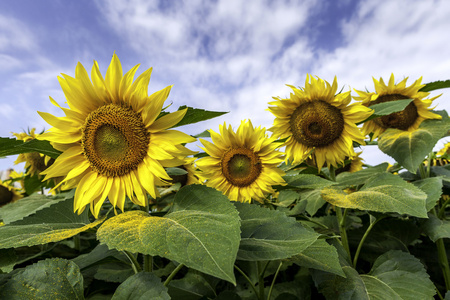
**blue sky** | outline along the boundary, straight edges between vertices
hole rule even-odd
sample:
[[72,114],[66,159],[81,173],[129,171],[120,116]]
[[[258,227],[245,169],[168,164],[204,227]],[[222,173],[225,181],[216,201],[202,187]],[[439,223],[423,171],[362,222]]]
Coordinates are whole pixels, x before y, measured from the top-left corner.
[[[51,104],[48,97],[52,97],[61,104],[65,101],[56,76],[63,73],[73,76],[77,61],[90,70],[93,60],[97,60],[104,75],[114,50],[119,57],[125,71],[140,62],[140,72],[153,66],[153,73],[148,92],[153,92],[169,85],[174,85],[168,101],[174,103],[169,110],[175,110],[182,105],[231,113],[213,120],[180,128],[190,134],[199,133],[206,129],[218,130],[218,125],[226,121],[236,126],[244,119],[250,118],[254,125],[271,126],[274,118],[266,109],[273,96],[287,97],[291,91],[285,84],[303,86],[307,72],[331,82],[336,75],[340,87],[373,90],[372,78],[387,77],[393,72],[398,80],[408,77],[410,83],[422,76],[424,82],[450,79],[450,49],[448,42],[450,27],[450,3],[446,1],[401,0],[289,1],[250,1],[228,0],[206,1],[165,1],[123,0],[97,1],[14,0],[0,2],[0,137],[11,137],[11,133],[34,127],[39,131],[50,128],[37,114],[37,110],[61,116],[61,111]],[[376,148],[366,146],[363,156],[367,163],[374,164],[389,159]],[[449,90],[442,90],[445,94],[436,101],[438,109],[450,110]],[[0,159],[0,170],[12,166],[14,158]]]

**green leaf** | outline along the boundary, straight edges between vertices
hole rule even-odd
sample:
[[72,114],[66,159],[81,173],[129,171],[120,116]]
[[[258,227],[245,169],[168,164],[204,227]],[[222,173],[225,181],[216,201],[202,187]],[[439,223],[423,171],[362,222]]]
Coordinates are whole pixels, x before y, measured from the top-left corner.
[[349,194],[339,189],[333,187],[322,189],[321,194],[323,199],[331,204],[344,208],[349,208],[381,212],[395,212],[401,214],[407,214],[418,217],[427,218],[426,202],[427,196],[423,191],[411,184],[403,180],[398,176],[388,173],[382,173],[377,176],[370,179],[359,191]]
[[427,194],[426,206],[426,210],[429,211],[434,207],[441,197],[443,184],[441,178],[437,177],[429,177],[431,178],[427,178],[419,180],[413,182],[413,184],[419,188]]
[[417,169],[424,159],[432,150],[435,145],[447,132],[450,128],[450,119],[445,111],[435,111],[433,112],[442,116],[442,120],[424,120],[416,131],[405,131],[391,128],[386,130],[378,139],[378,145],[380,150],[393,158],[410,172],[415,174]]
[[345,277],[345,275],[339,262],[338,254],[336,248],[329,244],[323,239],[318,239],[301,253],[295,256],[290,260],[300,266],[320,270],[327,272],[336,274],[340,276]]
[[438,239],[443,238],[450,238],[450,221],[446,220],[441,220],[434,215],[433,214],[429,214],[429,220],[428,220],[424,223],[423,228],[424,231],[433,242],[436,242]]
[[207,110],[188,107],[184,105],[184,106],[179,107],[178,111],[187,108],[187,111],[185,115],[181,121],[174,126],[172,127],[177,127],[189,124],[191,124],[210,119],[211,119],[225,114],[229,112],[223,112],[207,111]]
[[210,299],[215,299],[216,295],[215,291],[215,287],[211,285],[211,283],[197,271],[189,270],[187,274],[183,278],[176,280],[171,281],[168,287],[168,292],[172,299],[192,300],[209,298]]
[[345,187],[356,186],[361,185],[367,182],[371,178],[380,174],[381,173],[385,173],[388,167],[388,163],[383,163],[373,167],[369,167],[353,173],[347,172],[343,172],[336,176],[336,179],[338,186]]
[[165,169],[168,175],[171,176],[177,176],[184,175],[188,173],[187,171],[181,168],[175,167],[170,167]]
[[234,271],[233,267],[239,245],[240,235],[238,213],[227,197],[217,190],[201,185],[190,185],[182,188],[175,196],[173,210],[164,217],[155,217],[141,211],[130,211],[111,218],[104,223],[97,232],[98,239],[103,243],[107,244],[109,248],[152,255],[158,255],[184,264],[189,267],[231,282],[235,284]]
[[160,300],[167,300],[171,299],[167,291],[167,289],[161,282],[160,278],[153,274],[148,272],[140,272],[130,277],[119,286],[111,299],[114,300],[130,299],[143,300],[151,299]]
[[411,254],[397,250],[392,250],[380,256],[375,262],[372,269],[368,275],[361,275],[367,290],[370,299],[403,299],[407,300],[426,299],[432,299],[435,294],[435,289],[433,284],[420,261]]
[[292,204],[300,197],[298,192],[290,190],[281,190],[279,193],[278,198],[276,203],[273,203],[274,205],[282,207],[288,207]]
[[342,269],[346,277],[339,276],[331,273],[315,270],[311,272],[314,281],[319,291],[328,299],[353,300],[368,300],[370,299],[366,291],[366,288],[363,281],[356,270],[349,266],[343,266]]
[[423,87],[418,91],[427,92],[428,92],[439,89],[448,88],[450,87],[450,80],[445,80],[447,81],[437,81],[428,83]]
[[306,202],[305,210],[310,216],[314,216],[317,212],[326,202],[322,197],[321,194],[321,190],[317,189],[316,190],[306,191],[299,192],[301,197],[300,200],[297,205],[302,205],[302,203]]
[[319,235],[313,231],[305,228],[293,218],[288,217],[283,213],[275,210],[271,210],[254,205],[236,202],[235,205],[241,218],[241,241],[238,254],[238,259],[253,261],[282,259],[291,257],[300,253],[314,242],[316,241]]
[[15,249],[0,249],[0,271],[7,273],[11,272],[18,259],[18,258],[14,250]]
[[304,189],[317,189],[321,188],[335,184],[335,182],[327,180],[316,175],[306,174],[299,174],[297,175],[283,176],[288,185],[292,187],[296,187]]
[[15,221],[20,220],[38,211],[64,200],[73,198],[75,192],[73,191],[66,193],[62,193],[55,196],[47,196],[37,193],[21,199],[18,201],[10,203],[0,208],[0,218],[2,218],[5,225]]
[[124,262],[118,261],[116,262],[112,262],[101,264],[98,268],[95,274],[94,278],[98,280],[102,280],[108,282],[116,282],[121,283],[134,274],[134,271],[129,263],[130,262]]
[[10,138],[0,137],[0,157],[4,156],[21,154],[22,153],[38,152],[49,156],[56,159],[61,153],[61,152],[55,149],[51,146],[50,142],[44,140],[40,140],[34,139],[27,142],[23,142],[23,141]]
[[84,299],[83,292],[83,278],[77,265],[70,261],[59,258],[53,258],[40,261],[27,267],[22,271],[15,274],[3,287],[0,292],[0,299],[20,300],[25,299]]
[[7,248],[38,245],[60,241],[71,237],[79,233],[99,225],[104,219],[99,219],[92,223],[89,222],[88,213],[87,209],[80,215],[73,213],[73,203],[72,199],[68,199],[38,211],[34,214],[23,219],[0,227],[0,248]]
[[374,110],[373,117],[375,114],[375,117],[383,116],[387,115],[404,110],[413,100],[414,99],[400,99],[402,100],[398,100],[381,103],[375,104],[368,107]]

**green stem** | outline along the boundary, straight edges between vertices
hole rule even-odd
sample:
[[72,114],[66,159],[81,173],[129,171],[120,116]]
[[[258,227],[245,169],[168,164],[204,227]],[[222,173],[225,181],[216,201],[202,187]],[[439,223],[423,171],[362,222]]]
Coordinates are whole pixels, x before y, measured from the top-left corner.
[[422,162],[419,166],[419,170],[421,179],[423,179],[427,178],[427,173],[425,172],[424,165]]
[[259,291],[259,299],[263,300],[265,298],[264,285],[264,273],[262,269],[262,262],[258,262],[260,261],[256,262],[257,266],[258,281]]
[[147,272],[152,272],[153,270],[153,257],[151,255],[145,254],[144,255],[144,271]]
[[427,174],[427,178],[431,177],[431,165],[432,157],[434,154],[432,150],[428,156],[427,161],[428,161]]
[[181,269],[182,268],[184,267],[184,264],[179,264],[172,272],[165,281],[163,285],[167,287],[170,282],[173,278]]
[[332,181],[336,181],[335,169],[336,168],[332,165],[329,166],[330,180]]
[[123,253],[127,256],[131,263],[132,268],[135,273],[136,274],[142,271],[141,267],[139,263],[133,254],[128,251],[124,250]]
[[341,237],[341,242],[349,257],[350,262],[351,260],[351,255],[349,247],[348,239],[345,226],[345,217],[347,214],[347,209],[345,209],[344,216],[342,214],[341,208],[339,207],[335,207],[336,211],[337,219],[338,219],[339,229]]
[[438,214],[438,218],[442,220],[443,219],[445,219],[445,211],[446,207],[450,202],[450,196],[443,204],[440,209]]
[[235,265],[234,266],[234,267],[246,280],[249,284],[250,286],[253,290],[255,294],[255,296],[259,294],[258,293],[256,290],[254,285],[250,279],[240,268]]
[[[363,244],[364,244],[365,240],[369,234],[372,229],[378,221],[379,221],[386,217],[384,216],[383,216],[378,219],[375,219],[375,221],[370,223],[361,240],[360,241],[355,254],[353,262],[353,266],[356,270],[356,267],[360,252]],[[371,217],[372,219],[372,216]]]
[[[439,264],[443,273],[444,281],[446,286],[446,290],[450,290],[450,268],[445,246],[443,238],[439,238],[435,243],[437,247]],[[436,216],[436,211],[434,208],[430,211]]]
[[80,237],[78,233],[77,235],[73,236],[74,245],[74,249],[78,251],[79,253],[81,250],[81,246]]
[[270,300],[273,288],[274,285],[279,272],[281,268],[283,262],[281,260],[279,264],[279,265],[272,281],[268,294],[267,300]]

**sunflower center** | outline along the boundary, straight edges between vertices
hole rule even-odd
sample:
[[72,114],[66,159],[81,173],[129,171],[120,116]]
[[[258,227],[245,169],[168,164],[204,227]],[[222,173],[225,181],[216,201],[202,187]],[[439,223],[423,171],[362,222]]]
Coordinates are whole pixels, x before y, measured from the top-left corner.
[[258,178],[260,174],[262,169],[261,162],[259,158],[254,152],[249,149],[245,148],[229,149],[224,155],[221,162],[222,164],[222,173],[229,183],[233,184],[234,186],[243,187],[247,186],[251,184]]
[[140,115],[128,107],[113,104],[109,104],[101,107],[89,114],[82,129],[82,146],[84,154],[93,169],[100,174],[110,177],[122,176],[136,169],[147,154],[150,139],[150,135],[147,131]]
[[[404,110],[380,117],[373,120],[376,124],[384,128],[394,128],[402,130],[406,130],[413,125],[418,117],[418,112],[414,102],[410,102]],[[375,104],[404,99],[408,99],[410,97],[399,94],[382,95],[375,101],[371,102],[371,104]]]
[[344,128],[344,119],[342,114],[338,108],[324,101],[320,100],[316,101],[306,102],[302,104],[295,110],[290,119],[290,127],[293,134],[293,137],[296,141],[309,147],[323,147],[332,143],[341,136],[341,134]]

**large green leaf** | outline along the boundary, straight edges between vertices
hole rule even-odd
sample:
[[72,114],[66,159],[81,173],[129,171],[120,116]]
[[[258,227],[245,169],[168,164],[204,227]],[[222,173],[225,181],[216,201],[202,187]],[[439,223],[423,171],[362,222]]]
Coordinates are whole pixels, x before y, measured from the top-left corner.
[[356,186],[361,185],[365,183],[371,178],[380,174],[381,173],[385,173],[388,167],[388,163],[384,163],[373,167],[369,167],[352,173],[348,172],[343,172],[336,176],[337,185],[344,187]]
[[415,174],[417,169],[424,159],[432,150],[436,143],[447,133],[450,128],[450,119],[445,111],[437,111],[433,112],[442,116],[442,120],[424,120],[416,131],[405,131],[397,129],[388,129],[379,137],[378,142],[379,149],[386,154],[394,158],[395,160],[409,171]]
[[374,110],[374,112],[370,117],[363,121],[364,122],[383,116],[387,115],[404,110],[405,107],[409,105],[413,100],[414,99],[400,99],[402,100],[398,100],[381,103],[375,104],[368,107]]
[[403,180],[398,176],[388,173],[382,173],[377,176],[370,179],[359,191],[349,194],[337,188],[332,187],[323,189],[321,193],[323,199],[331,204],[344,208],[349,208],[381,212],[395,212],[401,214],[407,214],[418,217],[427,218],[426,202],[427,196],[423,191],[411,184]]
[[175,196],[173,210],[164,217],[155,217],[141,211],[132,211],[124,213],[109,219],[99,229],[97,235],[98,239],[112,248],[153,255],[158,255],[184,264],[189,267],[231,282],[235,283],[233,267],[239,245],[240,235],[238,213],[227,197],[217,190],[201,185],[191,185],[182,188]]
[[298,174],[296,175],[288,175],[283,177],[289,186],[305,189],[317,189],[321,188],[335,184],[336,183],[322,178],[316,175],[306,174]]
[[301,253],[295,256],[291,260],[297,264],[309,268],[321,270],[327,272],[333,273],[338,275],[344,277],[345,275],[339,262],[338,254],[336,248],[329,244],[323,239],[318,239]]
[[222,112],[208,111],[203,109],[199,109],[185,106],[181,106],[178,110],[181,110],[187,108],[187,111],[185,115],[181,121],[174,126],[172,127],[177,127],[185,125],[191,124],[210,119],[211,119],[225,114],[229,112]]
[[88,213],[87,209],[80,215],[73,213],[73,202],[71,198],[64,201],[60,202],[38,211],[34,214],[23,219],[0,227],[0,248],[6,248],[39,245],[63,240],[94,227],[104,221],[104,218],[99,219],[92,223],[89,222]]
[[254,205],[243,203],[234,203],[237,209],[241,218],[241,241],[238,254],[238,259],[254,261],[282,259],[291,257],[300,253],[314,242],[316,241],[319,235],[313,231],[305,228],[293,218],[288,217],[283,213],[275,210],[271,210]]
[[437,81],[428,83],[423,87],[419,90],[423,92],[427,92],[439,89],[446,88],[450,88],[450,80],[447,80],[443,81]]
[[440,198],[442,193],[442,188],[443,186],[442,179],[438,177],[429,177],[431,178],[427,178],[419,180],[413,182],[413,184],[419,188],[427,194],[426,206],[426,210],[429,211],[435,206],[437,202]]
[[77,265],[70,261],[59,258],[53,258],[40,261],[25,268],[24,270],[17,273],[3,286],[0,292],[0,299],[22,300],[23,299],[84,299],[83,292],[83,278]]
[[167,300],[171,299],[167,292],[167,288],[162,284],[160,278],[152,273],[146,272],[140,272],[130,277],[119,286],[111,299],[114,300],[130,299],[143,300],[151,299],[158,300]]
[[411,254],[397,250],[392,250],[380,256],[375,262],[372,269],[368,275],[360,275],[363,281],[370,299],[402,299],[406,300],[427,299],[432,299],[435,294],[435,289],[433,284],[420,261]]
[[37,152],[47,155],[53,158],[57,158],[61,153],[61,152],[53,148],[49,142],[44,140],[40,140],[34,139],[27,142],[24,142],[20,140],[9,138],[0,137],[0,157],[4,156],[20,154],[22,153]]
[[15,221],[20,220],[36,212],[66,199],[73,198],[75,192],[70,192],[58,194],[55,196],[47,196],[37,193],[21,199],[18,201],[10,203],[0,208],[0,216],[3,220],[4,224],[8,224]]
[[433,214],[429,214],[429,220],[426,221],[423,226],[423,229],[430,239],[434,242],[441,238],[450,238],[450,221],[446,220],[441,220],[434,215]]

